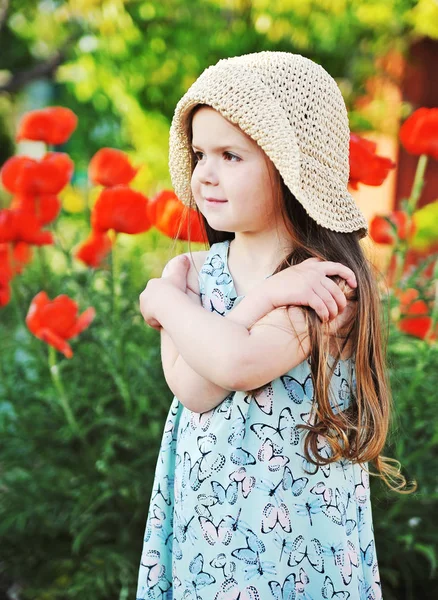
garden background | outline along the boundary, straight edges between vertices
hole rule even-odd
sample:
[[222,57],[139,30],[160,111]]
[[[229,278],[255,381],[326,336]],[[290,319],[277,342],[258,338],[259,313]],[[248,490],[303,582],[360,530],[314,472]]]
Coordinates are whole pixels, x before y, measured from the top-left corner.
[[[430,145],[420,148],[401,142],[400,127],[417,109],[437,107],[438,5],[435,0],[159,0],[40,0],[0,0],[0,165],[3,169],[3,185],[0,189],[0,589],[0,600],[134,599],[143,535],[162,427],[172,398],[160,366],[159,333],[143,324],[137,300],[149,277],[158,277],[167,259],[189,249],[183,230],[177,232],[182,213],[172,193],[167,164],[169,125],[176,103],[202,70],[220,58],[262,50],[298,52],[322,64],[340,85],[349,113],[351,131],[372,142],[356,157],[359,174],[351,184],[351,190],[373,227],[365,247],[384,275],[382,286],[389,337],[388,355],[395,410],[385,455],[399,459],[405,477],[417,480],[418,490],[409,496],[392,493],[378,480],[371,478],[376,543],[385,600],[435,599],[438,595],[436,514],[438,507],[437,455],[438,353],[435,331],[437,317],[436,256],[438,240],[437,120],[422,132]],[[47,151],[64,153],[65,181],[47,200],[19,190],[16,170],[8,178],[5,164],[15,155],[25,155],[41,166]],[[68,134],[57,139],[50,121],[32,142],[33,124],[23,124],[23,116],[50,105],[68,108],[78,117]],[[49,337],[38,311],[47,300],[40,295],[31,319],[27,313],[35,296],[43,290],[50,300],[63,293],[72,299],[49,308],[52,322],[68,312],[70,327],[64,338],[80,334],[69,347]],[[38,211],[24,233],[12,218],[37,198],[47,212],[44,224]],[[133,203],[147,208],[147,223],[136,228],[117,212]],[[363,160],[387,168],[377,179],[360,172]],[[96,215],[103,196],[113,213]],[[105,180],[105,168],[121,173],[119,181]],[[125,155],[97,154],[104,147],[122,150]],[[205,249],[204,243],[191,243],[192,250]],[[75,302],[85,317],[77,322]]]

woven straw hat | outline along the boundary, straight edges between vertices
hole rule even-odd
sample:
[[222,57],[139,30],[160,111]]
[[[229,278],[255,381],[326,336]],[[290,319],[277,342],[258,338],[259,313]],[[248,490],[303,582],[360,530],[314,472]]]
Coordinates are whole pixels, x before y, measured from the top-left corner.
[[169,151],[169,170],[175,193],[185,205],[196,206],[191,191],[191,179],[194,163],[189,138],[189,114],[196,104],[207,104],[231,122],[236,124],[260,146],[278,170],[287,186],[308,213],[319,225],[337,232],[350,232],[367,228],[367,223],[347,188],[349,176],[349,144],[350,134],[346,106],[335,80],[319,65],[301,55],[285,52],[263,51],[219,60],[215,65],[206,68],[177,104],[170,128]]

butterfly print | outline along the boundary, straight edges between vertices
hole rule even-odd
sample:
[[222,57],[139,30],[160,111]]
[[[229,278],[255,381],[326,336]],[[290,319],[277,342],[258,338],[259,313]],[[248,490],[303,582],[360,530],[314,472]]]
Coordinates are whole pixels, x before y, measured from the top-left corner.
[[272,415],[273,411],[273,404],[274,392],[271,384],[267,384],[252,394],[245,397],[245,401],[249,404],[252,400],[262,412],[267,415]]
[[324,582],[321,592],[323,598],[327,600],[333,600],[331,599],[340,600],[348,600],[350,597],[350,593],[347,591],[335,591],[332,579],[328,576],[326,576]]
[[282,488],[286,491],[290,489],[293,495],[296,496],[300,496],[306,487],[309,480],[307,477],[298,477],[295,479],[290,468],[287,465],[284,469]]
[[231,542],[232,536],[232,532],[225,519],[221,519],[217,526],[211,520],[206,517],[201,516],[198,517],[201,528],[203,535],[206,540],[210,545],[214,545],[219,542],[224,543],[222,544],[227,545]]
[[353,571],[353,567],[357,568],[359,565],[359,559],[358,554],[353,543],[348,539],[347,544],[345,551],[345,557],[343,562],[340,566],[340,570],[341,574],[344,584],[349,585],[352,579]]
[[256,485],[256,480],[254,476],[247,476],[245,467],[241,467],[241,468],[234,472],[229,475],[230,479],[237,482],[241,484],[241,490],[243,498],[247,498]]
[[252,585],[247,586],[243,589],[241,589],[237,582],[233,577],[222,582],[221,586],[218,592],[214,598],[214,600],[262,600],[257,588]]
[[289,462],[289,458],[280,454],[281,453],[276,453],[275,448],[271,440],[268,437],[263,443],[258,452],[257,456],[259,461],[268,463],[268,467],[269,471],[275,472],[279,470],[283,467]]
[[361,550],[361,554],[365,563],[369,566],[373,565],[374,555],[374,542],[375,541],[371,540],[365,550],[359,549]]
[[287,576],[282,585],[277,581],[270,581],[269,585],[273,597],[277,600],[313,600],[311,596],[307,595],[305,588],[310,580],[303,568],[300,568],[299,577],[298,579],[295,573],[291,573]]
[[366,503],[369,495],[369,475],[365,470],[361,470],[361,482],[355,485],[355,494],[356,500],[358,504],[362,505]]
[[198,490],[204,480],[212,476],[213,473],[221,470],[225,463],[225,456],[219,453],[214,453],[213,450],[217,442],[216,436],[212,434],[204,435],[197,438],[198,449],[202,456],[191,467],[191,460],[190,456],[186,451],[184,454],[184,464],[183,469],[185,473],[183,477],[185,481],[189,481],[193,490]]
[[212,513],[210,509],[218,503],[218,499],[216,496],[203,494],[199,494],[197,497],[198,502],[195,506],[195,511],[198,516],[202,516],[212,518]]
[[295,566],[306,560],[314,570],[320,573],[324,573],[324,559],[321,544],[319,540],[315,538],[312,539],[309,544],[305,544],[304,536],[300,535],[294,540],[292,550],[289,557],[288,564],[290,566]]
[[209,306],[207,307],[209,311],[224,316],[226,312],[232,308],[234,304],[235,298],[229,298],[222,293],[219,289],[215,289],[211,294],[209,301]]
[[219,414],[222,418],[230,421],[233,407],[233,399],[236,392],[232,392],[213,410],[215,414]]
[[160,552],[151,550],[142,555],[141,564],[146,569],[147,577],[146,581],[148,590],[158,591],[161,595],[171,588],[171,581],[168,580],[165,575],[166,570],[165,566],[160,563]]
[[268,503],[263,510],[261,529],[262,533],[269,533],[279,524],[284,531],[288,533],[292,532],[290,513],[286,504],[282,503],[278,506]]
[[263,576],[265,577],[270,574],[276,574],[276,567],[274,562],[261,560],[260,555],[265,552],[265,546],[254,533],[250,533],[246,539],[247,543],[247,547],[238,548],[232,552],[232,556],[233,556],[242,561],[247,565],[251,565],[244,569],[245,575],[245,580]]
[[246,420],[239,406],[239,416],[234,421],[231,427],[231,433],[228,438],[228,443],[235,448],[231,453],[230,458],[233,463],[237,465],[251,465],[256,464],[256,458],[249,452],[241,447],[246,434]]
[[219,254],[215,254],[208,262],[206,262],[200,272],[211,276],[215,281],[216,285],[226,285],[232,282],[232,279],[229,273],[224,272],[225,262]]
[[288,375],[280,377],[280,381],[281,380],[290,398],[293,402],[297,404],[301,404],[304,402],[309,403],[312,401],[314,393],[314,388],[312,378],[313,377],[309,374],[303,383],[301,383],[294,378]]
[[238,485],[236,481],[232,481],[227,488],[224,488],[221,483],[212,480],[211,485],[213,491],[213,495],[218,499],[219,504],[224,504],[225,500],[230,504],[235,504],[237,500],[238,496]]
[[348,402],[350,398],[351,394],[351,390],[350,385],[346,379],[342,379],[341,381],[340,388],[338,392],[339,399],[341,400],[343,404]]
[[333,495],[330,501],[322,510],[324,514],[332,520],[336,525],[341,525],[345,528],[347,535],[351,535],[352,532],[356,526],[356,521],[352,519],[347,519],[347,514],[345,504],[341,493],[337,487],[334,496],[334,504],[332,503]]
[[[189,568],[192,578],[187,578],[186,583],[189,587],[189,593],[195,594],[192,598],[198,599],[197,591],[203,589],[203,588],[212,584],[216,581],[214,577],[210,574],[204,571],[203,570],[203,564],[204,560],[202,554],[199,553],[190,563]],[[186,598],[190,598],[189,594]]]
[[289,407],[285,407],[281,412],[279,417],[277,426],[275,427],[265,423],[256,423],[250,426],[250,429],[264,442],[268,437],[272,442],[277,453],[283,453],[284,443],[291,445],[297,445],[299,440],[299,434],[295,426],[295,420]]
[[212,410],[202,413],[198,413],[192,412],[190,416],[190,425],[193,431],[199,428],[205,432],[210,426],[212,419],[214,409],[210,409]]
[[169,477],[165,476],[162,482],[158,481],[152,492],[151,498],[151,502],[155,500],[157,496],[161,496],[166,504],[169,506],[171,505],[171,498],[169,482]]

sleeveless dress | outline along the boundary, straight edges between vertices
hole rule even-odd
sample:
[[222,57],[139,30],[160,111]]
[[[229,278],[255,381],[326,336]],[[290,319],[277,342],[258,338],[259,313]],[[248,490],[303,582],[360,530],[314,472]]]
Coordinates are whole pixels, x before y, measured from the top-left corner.
[[[298,423],[308,423],[313,396],[310,364],[307,360],[259,390],[251,397],[240,391],[230,393],[217,407],[202,414],[191,412],[174,397],[165,426],[158,458],[146,526],[138,580],[137,599],[194,600],[319,600],[324,599],[377,600],[382,597],[374,537],[368,473],[360,465],[344,460],[317,468],[305,459],[302,442],[305,431],[295,429]],[[229,241],[212,244],[199,276],[201,300],[204,308],[224,315],[242,299],[236,292],[227,264]],[[337,363],[332,380],[333,410],[342,410],[348,406],[355,388],[354,357]],[[321,437],[319,448],[322,455],[329,456],[330,449]]]

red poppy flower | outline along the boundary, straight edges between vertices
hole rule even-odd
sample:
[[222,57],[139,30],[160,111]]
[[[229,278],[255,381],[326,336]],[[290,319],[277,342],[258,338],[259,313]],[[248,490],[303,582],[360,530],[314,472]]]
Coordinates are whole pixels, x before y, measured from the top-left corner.
[[92,226],[96,231],[105,232],[112,229],[120,233],[135,234],[147,231],[151,225],[147,213],[148,200],[144,195],[125,186],[116,186],[110,188],[104,189],[99,196],[92,210],[91,221]]
[[10,279],[3,279],[1,265],[0,268],[0,307],[6,306],[9,302],[11,297]]
[[48,108],[30,111],[24,115],[19,125],[16,137],[17,141],[24,139],[38,141],[42,141],[48,144],[52,144],[57,145],[65,143],[70,137],[77,125],[78,118],[70,109],[63,107],[46,107]]
[[95,184],[99,184],[107,187],[111,187],[117,185],[127,185],[135,176],[139,169],[132,167],[126,154],[118,149],[108,148],[102,148],[93,156],[90,162],[88,171],[90,180]]
[[373,186],[380,186],[386,178],[390,169],[395,168],[395,163],[390,159],[376,155],[377,143],[363,138],[351,132],[350,137],[350,170],[349,183],[353,189],[358,189],[358,183]]
[[87,309],[78,317],[78,307],[77,303],[66,295],[59,295],[54,300],[50,300],[45,292],[41,291],[32,300],[26,319],[26,323],[30,331],[38,338],[44,341],[64,354],[67,358],[71,358],[73,354],[71,347],[66,341],[78,335],[89,326],[95,316],[95,309],[91,307]]
[[42,159],[38,161],[25,156],[14,156],[7,160],[0,172],[0,177],[5,188],[12,193],[20,193],[34,195],[56,195],[65,187],[72,177],[74,169],[74,163],[66,153],[47,153]]
[[24,242],[18,242],[13,245],[12,252],[13,268],[14,274],[21,274],[25,266],[31,261],[33,252],[31,246]]
[[111,240],[106,233],[102,233],[92,230],[87,239],[81,243],[75,253],[76,258],[80,260],[89,266],[95,268],[99,266],[110,251],[112,244]]
[[11,249],[9,244],[3,243],[5,244],[0,244],[0,307],[4,306],[9,303],[11,294],[10,285],[10,281],[13,277],[13,270],[10,263],[10,257]]
[[420,293],[411,287],[400,294],[400,308],[402,316],[398,323],[399,330],[424,340],[429,331],[432,324],[432,320],[429,309],[425,301],[418,299]]
[[19,209],[11,210],[5,209],[0,211],[0,243],[11,242],[23,242],[34,245],[42,245],[53,244],[53,237],[51,232],[42,230],[40,223],[34,214],[25,210]]
[[169,237],[187,241],[189,239],[194,242],[206,242],[206,237],[205,230],[200,216],[196,210],[187,207],[181,202],[173,191],[167,190],[162,190],[150,203],[148,209],[148,214],[151,220],[157,229]]
[[416,109],[404,123],[400,129],[399,137],[402,144],[409,153],[416,155],[426,154],[438,160],[438,108],[423,108]]
[[370,224],[370,237],[376,242],[382,244],[394,244],[397,239],[404,240],[409,239],[415,231],[415,223],[405,211],[394,211],[386,216],[377,215],[372,220]]
[[19,194],[14,197],[9,208],[13,210],[16,209],[32,213],[37,219],[42,226],[52,222],[56,219],[61,209],[61,202],[57,196],[53,195],[49,195],[31,196],[27,194]]
[[[9,281],[17,274],[21,274],[24,267],[31,259],[32,255],[32,250],[27,244],[20,242],[16,244],[2,243],[0,245],[0,287],[5,291],[6,289],[8,294],[6,304],[9,300]],[[2,305],[1,300],[0,305]]]

